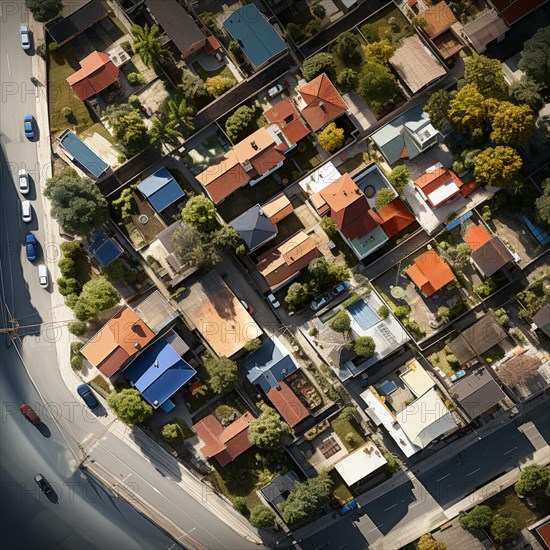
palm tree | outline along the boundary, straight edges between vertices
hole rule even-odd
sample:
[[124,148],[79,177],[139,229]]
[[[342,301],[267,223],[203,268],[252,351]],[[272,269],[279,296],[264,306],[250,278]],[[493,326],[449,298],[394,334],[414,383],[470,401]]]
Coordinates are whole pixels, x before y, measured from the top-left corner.
[[156,145],[158,144],[165,143],[173,146],[174,147],[178,146],[180,143],[179,139],[181,135],[177,128],[178,124],[175,120],[165,122],[154,116],[151,121],[151,127],[149,131],[151,142]]
[[185,98],[177,97],[176,98],[169,100],[167,104],[167,115],[169,120],[177,123],[177,125],[183,125],[192,130],[194,129],[194,116],[196,112],[194,106],[188,104],[187,100]]
[[158,25],[153,25],[149,28],[147,24],[143,27],[136,25],[131,28],[131,33],[134,39],[134,51],[139,54],[146,66],[151,67],[156,65],[161,62],[172,58],[172,54],[169,49],[162,46],[159,41],[159,37],[160,31]]

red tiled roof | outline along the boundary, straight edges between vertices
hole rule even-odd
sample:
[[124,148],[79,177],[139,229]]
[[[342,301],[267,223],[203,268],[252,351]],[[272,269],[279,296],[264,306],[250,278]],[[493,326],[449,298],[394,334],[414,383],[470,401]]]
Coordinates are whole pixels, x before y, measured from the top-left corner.
[[492,0],[492,3],[497,10],[507,23],[511,25],[538,7],[544,4],[546,0],[519,0],[512,2],[509,0]]
[[407,275],[413,282],[427,297],[431,296],[456,278],[450,268],[438,255],[434,250],[429,250],[415,259],[413,264],[406,272]]
[[272,388],[268,391],[267,396],[286,422],[292,427],[293,427],[309,416],[309,412],[292,390],[285,382],[281,381],[278,388]]
[[467,183],[464,183],[462,187],[460,187],[460,192],[462,196],[466,197],[472,193],[479,185],[477,182],[473,181]]
[[294,106],[289,98],[285,98],[270,109],[263,113],[268,122],[278,125],[289,144],[292,145],[308,135],[309,131],[302,119],[299,113]]
[[414,222],[415,218],[404,204],[400,198],[397,198],[376,212],[381,220],[381,224],[386,234],[391,237],[399,233]]
[[211,55],[213,54],[221,48],[221,45],[219,41],[215,36],[211,35],[207,37],[205,47],[204,45],[203,50],[207,55]]
[[338,92],[326,74],[323,73],[299,89],[302,101],[298,101],[298,105],[304,117],[313,131],[317,131],[347,110],[348,106]]
[[418,16],[426,22],[426,26],[424,30],[429,37],[433,39],[444,32],[457,22],[457,20],[454,14],[445,1],[442,1],[430,6]]
[[491,237],[490,235],[484,227],[480,225],[471,225],[466,231],[463,236],[464,242],[470,247],[472,251],[477,249],[487,242],[490,241]]
[[262,152],[252,159],[250,161],[252,165],[256,171],[258,175],[262,175],[275,167],[276,165],[285,160],[285,155],[281,152],[275,147],[273,147]]
[[[431,206],[435,208],[439,206],[459,193],[461,188],[464,184],[457,175],[453,171],[441,166],[439,167],[434,167],[435,165],[427,169],[425,173],[414,181],[414,184],[423,192]],[[452,194],[447,195],[441,200],[435,203],[430,199],[429,195],[433,193],[441,187],[447,184],[452,184],[453,181],[456,186],[457,190]]]
[[66,80],[78,97],[83,101],[98,93],[112,84],[118,81],[119,74],[119,70],[110,59],[108,55],[95,51],[79,62],[82,68],[70,76]]

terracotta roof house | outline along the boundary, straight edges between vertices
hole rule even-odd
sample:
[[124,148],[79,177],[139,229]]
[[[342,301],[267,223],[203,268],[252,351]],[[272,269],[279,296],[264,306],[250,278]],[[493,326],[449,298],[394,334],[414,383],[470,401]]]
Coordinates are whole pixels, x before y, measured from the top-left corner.
[[194,20],[177,0],[146,0],[146,4],[149,11],[153,17],[166,33],[180,52],[184,59],[203,48],[207,43],[207,38]]
[[228,464],[252,446],[248,438],[248,426],[254,419],[251,413],[247,412],[235,421],[224,428],[214,415],[209,415],[193,425],[193,429],[205,444],[200,450],[201,454],[208,458],[215,458],[222,467]]
[[425,173],[413,182],[417,190],[425,201],[433,208],[437,208],[461,193],[461,189],[464,184],[460,179],[453,171],[446,168],[439,162],[438,162],[426,169]]
[[283,418],[292,428],[294,427],[309,416],[309,412],[289,386],[285,382],[281,381],[276,387],[272,387],[267,393],[267,397],[272,403]]
[[271,108],[264,112],[264,116],[269,123],[275,124],[279,127],[285,138],[291,147],[295,145],[298,141],[307,136],[310,132],[299,113],[289,98],[286,98],[281,101]]
[[59,45],[65,44],[99,21],[108,16],[106,8],[101,0],[92,0],[85,2],[77,0],[76,9],[72,9],[76,6],[74,2],[65,2],[62,13],[62,18],[54,20],[46,25],[47,31],[55,42]]
[[323,73],[297,90],[298,94],[295,100],[299,110],[311,129],[316,132],[346,111],[349,108],[326,74]]
[[509,27],[505,20],[501,17],[495,9],[492,9],[484,11],[473,20],[464,25],[461,33],[479,54],[485,52],[487,48],[503,40]]
[[95,95],[118,81],[119,75],[119,70],[111,60],[108,55],[95,51],[80,61],[81,69],[69,76],[66,80],[80,100],[83,101]]
[[491,0],[492,5],[496,8],[502,18],[510,25],[515,23],[539,7],[545,4],[548,0],[523,0],[519,1],[515,0]]
[[496,236],[492,237],[483,226],[473,225],[468,228],[463,236],[463,240],[472,250],[471,261],[474,266],[480,273],[483,277],[490,277],[509,263],[514,260],[514,256],[501,240]]
[[268,251],[260,256],[256,265],[256,269],[264,278],[271,290],[275,291],[285,286],[298,276],[302,270],[306,268],[313,259],[321,256],[321,252],[317,248],[314,240],[304,232],[300,231],[283,242],[276,247]]
[[446,285],[455,279],[455,275],[450,268],[439,256],[434,250],[429,250],[416,258],[415,259],[413,265],[405,271],[407,275],[426,297],[430,297]]
[[400,198],[395,198],[395,199],[380,209],[376,211],[376,213],[381,221],[381,225],[385,232],[390,238],[404,230],[417,220],[415,218]]
[[262,204],[261,207],[264,213],[270,220],[274,224],[276,224],[294,212],[291,202],[283,192],[271,199],[267,202]]
[[426,10],[420,13],[419,18],[426,20],[426,26],[423,30],[427,35],[434,46],[445,60],[451,58],[464,48],[464,44],[452,28],[452,26],[458,21],[445,1],[441,1],[428,7]]
[[362,191],[357,186],[348,173],[344,173],[342,176],[310,198],[320,215],[329,214],[334,219],[343,238],[349,244],[357,258],[361,260],[385,244],[388,238],[381,226],[382,221],[374,210],[370,208],[367,199]]
[[107,377],[111,377],[122,368],[127,361],[145,347],[155,336],[154,332],[128,307],[123,307],[90,339],[80,351],[87,360]]
[[412,93],[414,94],[446,74],[446,70],[423,43],[419,36],[415,35],[404,39],[396,50],[393,56],[390,58],[389,63],[397,73]]

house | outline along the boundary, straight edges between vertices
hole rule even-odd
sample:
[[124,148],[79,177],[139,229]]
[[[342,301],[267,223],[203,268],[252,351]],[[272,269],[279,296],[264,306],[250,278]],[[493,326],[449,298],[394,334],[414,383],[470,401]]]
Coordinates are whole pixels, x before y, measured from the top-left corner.
[[254,4],[248,4],[237,9],[224,21],[223,26],[232,39],[238,43],[242,52],[256,71],[264,67],[286,51],[286,44],[282,38]]
[[380,209],[376,211],[376,213],[381,222],[381,226],[388,237],[390,238],[398,234],[416,221],[415,218],[400,198],[395,198],[395,199]]
[[123,307],[88,341],[80,351],[84,357],[106,377],[111,377],[125,365],[128,360],[149,344],[155,335],[137,314],[128,307]]
[[268,242],[274,239],[277,235],[277,228],[267,216],[259,205],[256,205],[251,208],[227,224],[237,231],[250,252],[258,249]]
[[231,357],[242,350],[245,343],[250,340],[259,337],[262,332],[260,328],[239,300],[216,271],[211,271],[189,286],[188,294],[184,299],[182,307],[186,320],[192,329],[197,330],[213,352],[220,356]]
[[261,207],[264,213],[270,220],[275,225],[291,214],[292,214],[294,210],[288,197],[283,192],[282,194],[277,195],[261,205]]
[[432,208],[437,208],[461,193],[461,188],[465,185],[452,170],[445,168],[439,161],[426,169],[425,173],[413,182],[415,189],[430,206]]
[[289,98],[285,98],[269,109],[264,112],[264,116],[269,123],[277,125],[291,148],[310,133],[302,118],[292,102]]
[[370,136],[372,140],[391,166],[401,159],[413,159],[437,143],[439,134],[430,121],[428,114],[422,110],[422,106],[416,106],[387,124]]
[[256,266],[257,271],[263,276],[267,284],[273,292],[285,286],[298,276],[302,270],[306,268],[313,259],[321,256],[321,252],[317,248],[315,241],[303,231],[300,231],[259,257]]
[[106,54],[96,51],[94,51],[79,62],[81,68],[70,76],[66,80],[80,100],[84,101],[100,92],[118,81],[120,71]]
[[446,74],[446,70],[438,61],[417,35],[402,39],[401,45],[396,50],[388,62],[413,94],[414,94]]
[[428,373],[416,359],[410,359],[400,370],[399,377],[414,396],[421,396],[431,389],[435,386],[435,382]]
[[452,386],[451,390],[455,398],[466,412],[469,418],[473,420],[484,413],[496,407],[506,396],[500,387],[484,366],[465,377],[455,382]]
[[514,260],[514,256],[496,235],[492,237],[482,225],[470,225],[463,236],[464,242],[473,250],[470,258],[471,262],[483,277],[490,277]]
[[[137,315],[148,325],[155,334],[158,334],[179,318],[179,314],[163,295],[156,289],[148,295],[140,297],[138,301],[131,303],[132,308]],[[189,350],[189,346],[182,350],[182,344],[186,343],[182,340],[179,344],[178,350],[182,356]]]
[[474,19],[463,26],[461,34],[479,54],[483,53],[490,47],[504,40],[506,33],[509,29],[509,27],[505,20],[501,17],[495,9],[486,9]]
[[[108,16],[106,8],[101,0],[92,0],[85,2],[78,0],[75,2],[66,2],[61,13],[62,18],[54,20],[46,25],[47,31],[53,40],[60,46],[68,42],[95,24]],[[72,10],[76,5],[77,9]]]
[[96,180],[102,177],[110,168],[108,164],[102,159],[83,141],[70,130],[67,129],[58,136],[57,140],[64,152],[77,167],[87,173]]
[[384,245],[388,238],[381,226],[382,221],[378,216],[375,211],[370,208],[366,197],[357,186],[348,173],[344,173],[342,176],[317,193],[310,196],[310,200],[320,216],[328,215],[334,219],[342,237],[351,248],[358,259],[363,259]]
[[184,60],[207,45],[207,38],[194,20],[177,0],[146,0],[146,6],[153,17],[166,33],[180,52]]
[[543,332],[546,336],[550,337],[550,303],[548,303],[540,309],[532,318],[532,321],[535,326]]
[[150,176],[143,180],[137,187],[140,192],[149,202],[154,209],[160,213],[185,196],[185,192],[183,191],[178,183],[166,167],[162,167]]
[[323,73],[309,82],[297,89],[298,94],[295,98],[295,103],[312,131],[316,132],[348,110],[348,106],[336,89],[326,74]]
[[550,383],[550,361],[541,354],[533,354],[531,350],[524,350],[517,355],[503,362],[497,367],[496,371],[501,381],[515,393],[519,397],[525,399],[544,390]]
[[291,492],[294,491],[296,483],[300,483],[300,480],[294,471],[290,470],[282,474],[277,475],[272,481],[260,489],[259,492],[262,496],[274,509],[278,514],[282,514],[281,506],[286,500]]
[[266,394],[268,398],[286,422],[293,428],[305,419],[309,417],[309,412],[291,388],[284,382],[280,382],[277,386],[271,388]]
[[374,443],[369,440],[368,442],[339,460],[333,465],[348,487],[358,486],[361,482],[374,473],[379,472],[380,469],[387,464],[387,460]]
[[513,0],[491,0],[491,4],[495,7],[501,17],[510,25],[512,25],[541,6],[547,3],[548,0],[523,0],[519,1]]
[[[162,408],[166,413],[174,408],[174,404],[170,401],[170,397],[191,379],[196,373],[195,369],[182,359],[180,349],[188,351],[188,347],[177,334],[171,331],[169,340],[165,338],[160,338],[148,346],[143,352],[139,354],[124,372],[124,376],[129,380],[131,385],[139,391],[144,399],[155,409]],[[178,347],[180,341],[182,345]]]
[[94,258],[102,267],[110,264],[122,255],[124,251],[118,242],[113,238],[108,237],[104,231],[95,231],[93,235],[88,238],[90,243],[87,250],[88,254]]
[[213,414],[209,415],[193,425],[193,429],[205,445],[198,450],[207,458],[215,458],[222,467],[228,464],[252,446],[248,438],[248,426],[254,419],[251,413],[247,412],[224,428]]
[[307,198],[323,189],[330,184],[337,180],[342,175],[333,163],[332,161],[328,161],[319,167],[305,178],[299,181],[298,184],[302,190],[302,194]]
[[450,268],[439,256],[434,250],[430,250],[415,258],[413,265],[406,270],[405,273],[422,293],[426,297],[430,297],[449,283],[455,280],[455,276]]
[[445,61],[457,54],[464,48],[464,45],[452,27],[458,22],[456,18],[446,2],[441,1],[432,5],[420,13],[418,17],[426,22],[426,26],[423,30],[429,38],[432,44],[440,54]]

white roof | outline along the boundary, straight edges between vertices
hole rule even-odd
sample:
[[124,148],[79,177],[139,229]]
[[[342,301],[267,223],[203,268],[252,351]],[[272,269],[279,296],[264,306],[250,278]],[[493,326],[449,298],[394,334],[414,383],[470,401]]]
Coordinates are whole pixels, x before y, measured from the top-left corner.
[[335,468],[348,486],[351,486],[361,480],[387,463],[387,461],[383,455],[373,442],[369,441],[363,446],[343,458],[335,464]]
[[459,188],[453,180],[449,180],[431,193],[428,194],[428,198],[434,206],[438,206],[441,203],[445,201],[452,196],[459,192]]
[[416,359],[413,359],[407,363],[406,362],[407,370],[400,375],[400,377],[404,383],[414,395],[415,397],[419,397],[423,395],[432,388],[434,387],[435,383],[433,380],[422,366]]
[[398,422],[412,442],[419,447],[424,448],[432,441],[437,438],[458,427],[451,413],[447,408],[439,396],[434,388],[433,388],[415,400],[396,415]]
[[317,193],[338,179],[342,175],[333,163],[330,161],[323,165],[314,172],[299,182],[299,184],[303,191],[309,195]]

